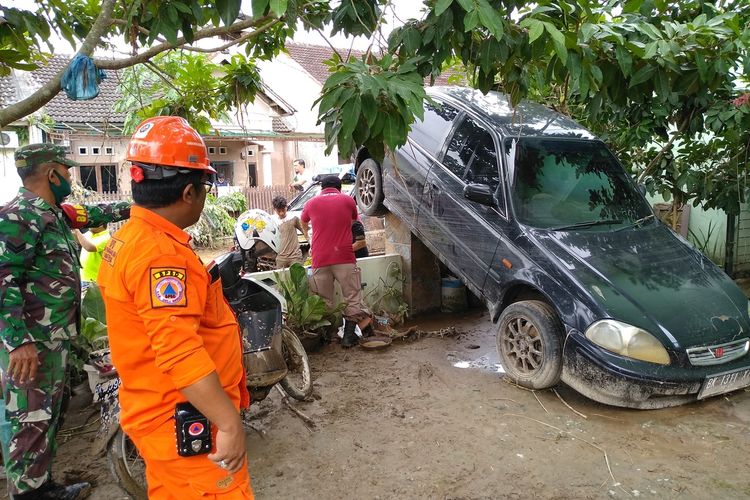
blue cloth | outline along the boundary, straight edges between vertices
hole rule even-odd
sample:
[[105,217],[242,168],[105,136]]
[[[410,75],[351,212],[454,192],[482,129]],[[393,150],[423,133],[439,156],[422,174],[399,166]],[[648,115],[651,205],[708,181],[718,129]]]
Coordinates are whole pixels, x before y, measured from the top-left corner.
[[106,73],[102,70],[96,67],[93,61],[90,57],[78,54],[73,59],[63,75],[61,83],[61,89],[64,89],[69,99],[76,100],[89,100],[95,98],[99,93],[99,85],[101,81],[106,78]]

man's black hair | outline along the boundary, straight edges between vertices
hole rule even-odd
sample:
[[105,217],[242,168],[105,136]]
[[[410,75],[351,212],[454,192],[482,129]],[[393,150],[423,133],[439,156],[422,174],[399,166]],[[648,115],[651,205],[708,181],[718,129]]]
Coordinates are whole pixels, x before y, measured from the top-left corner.
[[286,198],[282,196],[275,196],[272,201],[272,205],[274,209],[282,209],[287,207],[288,205]]
[[341,191],[342,184],[341,180],[338,176],[334,175],[329,175],[322,178],[321,183],[321,189],[331,188],[335,188]]
[[305,161],[302,159],[297,159],[292,162],[300,165],[304,167],[305,167]]
[[18,174],[22,182],[26,181],[28,179],[32,178],[36,174],[39,169],[40,165],[31,165],[29,166],[17,168]]
[[170,177],[162,179],[145,179],[139,183],[132,181],[131,186],[133,199],[136,204],[148,208],[160,208],[168,206],[176,202],[182,197],[182,193],[187,185],[192,184],[196,190],[204,189],[202,182],[204,174],[202,171],[196,170],[185,174],[180,174]]

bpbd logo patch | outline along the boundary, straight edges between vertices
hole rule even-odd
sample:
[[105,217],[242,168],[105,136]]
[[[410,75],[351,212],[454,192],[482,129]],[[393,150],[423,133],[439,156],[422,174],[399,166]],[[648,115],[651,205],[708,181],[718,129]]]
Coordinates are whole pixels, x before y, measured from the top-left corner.
[[187,305],[186,286],[186,272],[184,268],[150,268],[150,277],[152,297],[151,296],[152,307],[184,307]]

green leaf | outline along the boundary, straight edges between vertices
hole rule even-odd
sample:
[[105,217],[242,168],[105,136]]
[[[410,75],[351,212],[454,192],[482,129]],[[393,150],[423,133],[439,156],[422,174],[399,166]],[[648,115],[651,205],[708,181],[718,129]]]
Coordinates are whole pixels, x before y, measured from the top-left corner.
[[558,29],[552,24],[547,22],[543,22],[544,26],[546,30],[550,35],[553,41],[553,44],[555,48],[555,52],[563,64],[566,64],[567,60],[567,49],[565,43],[565,37],[562,32]]
[[269,6],[269,0],[252,0],[251,3],[252,14],[253,18],[257,18],[263,16],[266,10]]
[[617,45],[615,49],[615,55],[621,70],[626,77],[630,75],[632,68],[632,55],[621,45]]
[[655,71],[655,68],[651,66],[645,66],[641,68],[634,74],[629,83],[629,89],[649,80],[653,75]]
[[384,142],[391,150],[395,150],[404,140],[406,134],[402,133],[401,127],[399,125],[400,119],[396,117],[391,117],[391,119],[386,120],[384,124],[383,130]]
[[436,16],[439,16],[448,9],[452,3],[453,0],[438,0],[436,4],[434,12]]
[[467,32],[471,31],[476,28],[479,22],[479,16],[477,10],[471,10],[464,18],[464,31]]
[[596,26],[590,23],[585,23],[581,26],[580,30],[582,41],[586,43],[590,40],[596,28]]
[[341,111],[342,127],[341,125],[340,135],[344,137],[350,137],[352,134],[360,118],[361,105],[357,96],[345,104]]
[[402,31],[402,38],[405,49],[411,54],[417,51],[420,45],[421,40],[421,36],[419,32],[416,28],[410,26]]
[[481,22],[497,40],[502,40],[504,28],[504,23],[497,10],[490,5],[486,0],[477,0],[478,4],[478,11],[479,19]]
[[648,59],[652,58],[656,55],[658,47],[658,42],[651,42],[646,45],[644,53],[645,54],[641,57],[644,59]]
[[541,21],[534,19],[527,19],[529,27],[529,43],[532,43],[541,36],[544,31],[544,25]]
[[270,8],[273,13],[278,17],[280,17],[286,12],[288,4],[288,0],[270,0]]

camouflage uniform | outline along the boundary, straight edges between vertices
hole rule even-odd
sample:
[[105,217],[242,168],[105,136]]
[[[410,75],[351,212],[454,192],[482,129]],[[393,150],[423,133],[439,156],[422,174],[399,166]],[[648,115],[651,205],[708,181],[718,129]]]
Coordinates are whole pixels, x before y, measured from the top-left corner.
[[[35,490],[50,478],[52,460],[56,447],[55,436],[58,425],[71,338],[77,334],[80,315],[80,274],[77,249],[69,227],[70,222],[62,210],[22,187],[17,196],[0,210],[0,335],[4,348],[0,350],[0,361],[7,420],[11,426],[10,457],[4,457],[10,493],[14,495]],[[35,342],[40,365],[35,380],[18,385],[7,374],[10,351],[28,342]],[[76,207],[80,215],[89,218],[84,227],[94,227],[129,217],[129,203],[122,202],[104,206]],[[50,159],[48,147],[32,149],[25,158],[23,148],[16,152],[16,164],[20,167],[52,161],[71,166],[60,147],[54,146]]]

